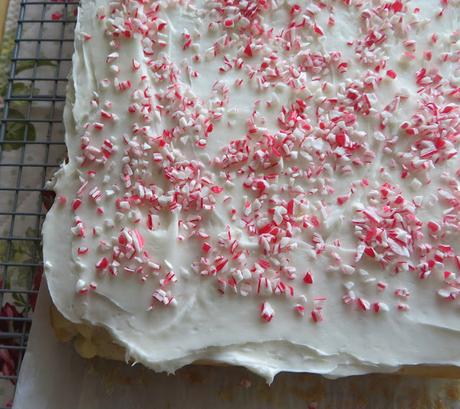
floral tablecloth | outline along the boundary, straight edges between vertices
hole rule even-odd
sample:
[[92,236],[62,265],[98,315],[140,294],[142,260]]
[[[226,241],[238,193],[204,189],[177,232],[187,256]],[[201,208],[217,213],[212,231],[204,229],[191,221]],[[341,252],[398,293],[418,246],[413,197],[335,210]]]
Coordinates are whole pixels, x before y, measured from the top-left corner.
[[[4,96],[6,92],[8,71],[10,66],[10,59],[14,46],[14,40],[19,9],[19,0],[10,0],[8,11],[6,16],[2,16],[5,20],[5,27],[0,27],[0,29],[4,29],[3,41],[0,45],[0,114],[3,118]],[[5,349],[0,349],[0,369],[2,374],[7,375],[15,374],[18,355],[13,350]],[[5,317],[15,317],[21,315],[23,308],[19,307],[19,302],[13,299],[9,299],[1,305],[0,315]],[[9,406],[14,389],[14,385],[10,382],[1,379],[0,384],[0,405]],[[6,260],[6,241],[0,241],[0,260]],[[14,332],[16,328],[12,328],[3,320],[0,324],[0,332]],[[0,229],[0,233],[4,234],[7,228],[6,221],[1,220]],[[19,259],[23,254],[26,258],[27,249],[21,249],[17,248]],[[2,343],[9,344],[8,340]],[[6,284],[1,283],[0,288]]]
[[[0,288],[24,290],[38,290],[41,280],[41,267],[23,268],[21,264],[36,264],[40,259],[41,248],[38,240],[24,241],[13,241],[10,246],[6,240],[0,240],[0,260],[11,264],[5,277],[0,270]],[[40,211],[41,198],[39,191],[27,192],[2,191],[0,195],[0,237],[11,235],[38,239],[40,232],[36,217],[16,216],[14,224],[14,231],[10,233],[11,217],[1,213],[15,211],[24,213]],[[4,100],[7,91],[10,62],[14,47],[21,0],[9,0],[3,39],[0,45],[0,118],[3,118]],[[23,144],[13,143],[1,145],[0,161],[4,163],[58,163],[64,158],[65,150],[63,146],[46,152],[42,146],[36,145],[25,148]],[[14,187],[19,182],[21,188],[40,189],[43,185],[43,174],[41,169],[33,168],[22,168],[22,174],[18,179],[18,167],[0,167],[0,187],[5,188]],[[45,124],[11,122],[6,129],[5,141],[15,141],[23,139],[25,128],[28,128],[27,137],[28,141],[40,141],[51,138],[58,138],[62,141],[63,129],[61,124],[54,126],[53,131],[56,135],[50,136]],[[34,309],[37,295],[33,293],[4,293],[0,311],[1,316],[14,318],[26,316],[30,317]],[[75,5],[65,7],[64,0],[51,0],[49,5],[37,4],[26,7],[24,18],[30,21],[43,19],[60,20],[67,17],[64,13],[71,13],[69,20],[73,19],[76,9]],[[0,348],[0,373],[11,377],[17,375],[17,369],[19,350],[14,348],[20,345],[22,339],[3,336],[1,342],[7,348]],[[39,93],[43,95],[53,95],[54,82],[37,82],[34,86],[30,81],[16,80],[13,84],[13,94],[32,95]],[[42,43],[40,55],[36,55],[37,42],[21,42],[20,58],[54,58],[52,44],[47,48]],[[14,382],[2,379],[0,383],[0,406],[10,406],[14,392]],[[0,333],[23,333],[29,330],[30,325],[11,320],[0,322]],[[26,118],[28,105],[21,100],[9,103],[9,118]],[[28,77],[32,76],[33,61],[21,61],[16,65],[15,77]],[[37,118],[46,118],[50,107],[34,103],[33,110],[28,114]],[[42,38],[59,38],[63,33],[51,25],[43,25]],[[23,27],[22,38],[37,38],[36,25],[24,23]],[[49,68],[49,76],[55,75],[57,64],[52,61],[40,61],[36,64],[42,68]],[[69,41],[67,52],[66,58],[70,56],[72,45]],[[52,166],[45,171],[48,178],[53,170]],[[57,109],[55,119],[59,119],[61,112]],[[39,78],[43,74],[36,71],[35,75]],[[58,75],[65,77],[68,73],[64,72]],[[59,92],[63,93],[64,82]],[[47,30],[57,30],[48,34]],[[67,37],[72,35],[71,30]]]

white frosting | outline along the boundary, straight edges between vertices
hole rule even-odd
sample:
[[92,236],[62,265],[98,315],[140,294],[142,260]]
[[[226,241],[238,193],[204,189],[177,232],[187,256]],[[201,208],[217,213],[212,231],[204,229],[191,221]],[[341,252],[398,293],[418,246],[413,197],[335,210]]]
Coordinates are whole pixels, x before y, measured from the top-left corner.
[[[459,364],[460,312],[457,300],[460,247],[460,199],[458,150],[459,126],[459,2],[451,1],[444,12],[430,0],[406,1],[400,12],[398,2],[356,0],[309,2],[298,12],[292,0],[267,0],[254,13],[238,3],[221,9],[222,1],[149,1],[131,23],[140,31],[149,28],[146,41],[141,34],[113,36],[129,14],[143,7],[134,1],[83,0],[75,33],[75,51],[64,119],[69,160],[57,173],[53,184],[58,196],[43,227],[45,270],[54,303],[68,320],[107,327],[114,340],[126,348],[127,356],[159,371],[173,371],[182,366],[203,359],[244,366],[270,380],[280,371],[313,372],[333,377],[372,372],[392,372],[404,365]],[[234,140],[246,141],[250,158],[228,167],[223,151]],[[134,258],[119,257],[118,276],[110,273],[117,245],[126,254],[123,240],[136,241],[135,228],[146,243],[133,243]],[[152,188],[151,201],[117,203],[124,196],[147,194],[139,184]],[[280,121],[283,106],[288,110],[305,102],[304,116]],[[106,139],[114,146],[106,160],[99,149]],[[157,138],[170,129],[175,131],[162,147]],[[152,113],[128,112],[151,102]],[[200,183],[203,202],[190,193]],[[132,87],[119,91],[117,85],[128,79]],[[376,86],[362,84],[367,71]],[[71,203],[79,196],[82,204],[73,212]],[[199,262],[205,256],[218,272]],[[170,206],[175,188],[179,207]],[[298,27],[288,30],[291,15]],[[194,106],[179,104],[177,95]],[[404,129],[413,127],[419,134],[411,135]],[[391,185],[388,194],[381,189],[384,183]],[[223,42],[214,56],[213,44]],[[397,99],[397,109],[385,108]],[[379,74],[373,70],[385,60]],[[97,148],[90,156],[87,144]],[[248,1],[249,9],[260,3]],[[266,175],[280,174],[276,181]],[[123,228],[127,233],[118,244]]]

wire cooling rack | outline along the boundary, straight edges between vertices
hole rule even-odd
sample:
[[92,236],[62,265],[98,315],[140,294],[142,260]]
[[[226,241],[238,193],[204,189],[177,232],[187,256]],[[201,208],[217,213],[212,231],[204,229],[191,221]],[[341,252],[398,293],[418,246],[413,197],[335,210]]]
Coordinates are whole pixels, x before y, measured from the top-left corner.
[[64,133],[62,121],[67,75],[70,68],[73,48],[73,34],[78,0],[51,0],[45,1],[21,0],[18,23],[4,101],[3,117],[0,127],[0,362],[0,409],[11,406],[20,365],[25,351],[42,271],[41,226],[45,216],[47,195],[44,186],[65,156]]

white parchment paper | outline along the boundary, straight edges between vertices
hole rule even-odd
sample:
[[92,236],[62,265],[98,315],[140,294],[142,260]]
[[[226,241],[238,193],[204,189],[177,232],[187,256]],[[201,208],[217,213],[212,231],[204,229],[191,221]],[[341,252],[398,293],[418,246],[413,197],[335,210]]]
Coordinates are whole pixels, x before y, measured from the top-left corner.
[[453,380],[380,375],[345,378],[333,381],[317,376],[301,374],[280,374],[269,387],[263,380],[241,368],[193,366],[178,371],[176,375],[157,374],[140,366],[131,367],[123,363],[100,359],[86,360],[77,355],[71,344],[63,344],[55,339],[49,319],[50,298],[45,282],[41,288],[27,351],[22,365],[13,409],[170,409],[247,408],[262,409],[283,408],[302,409],[341,408],[352,409],[369,408],[373,409],[406,408],[460,409],[460,382]]

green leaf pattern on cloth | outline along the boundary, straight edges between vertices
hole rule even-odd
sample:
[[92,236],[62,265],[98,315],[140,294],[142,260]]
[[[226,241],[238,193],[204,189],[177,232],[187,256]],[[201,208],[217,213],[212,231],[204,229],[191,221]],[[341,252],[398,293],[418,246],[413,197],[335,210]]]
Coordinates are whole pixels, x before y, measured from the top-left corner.
[[[10,30],[4,34],[3,40],[0,50],[0,117],[3,118],[4,98],[8,90],[8,75],[11,68],[11,58],[15,44],[15,30]],[[5,136],[5,140],[14,142],[16,143],[4,144],[2,148],[7,151],[21,148],[25,144],[20,142],[35,141],[36,135],[36,130],[32,123],[25,121],[19,122],[10,122],[7,127]],[[15,75],[19,75],[25,71],[44,66],[56,66],[56,62],[45,60],[40,60],[36,61],[30,60],[18,61],[15,68]],[[39,89],[31,87],[28,83],[15,81],[12,87],[11,94],[15,96],[29,97],[37,94]],[[10,119],[26,119],[24,111],[27,106],[27,101],[10,101],[7,117]]]
[[[38,244],[34,241],[12,241],[10,246],[8,242],[2,240],[0,243],[0,259],[9,261],[9,263],[20,264],[36,263],[37,253],[39,251]],[[9,266],[8,271],[7,279],[5,283],[3,283],[3,288],[10,289],[26,289],[31,287],[31,278],[33,275],[34,271],[29,271],[33,268],[27,268],[15,266]],[[37,237],[38,232],[32,228],[27,228],[25,236],[28,237]]]

